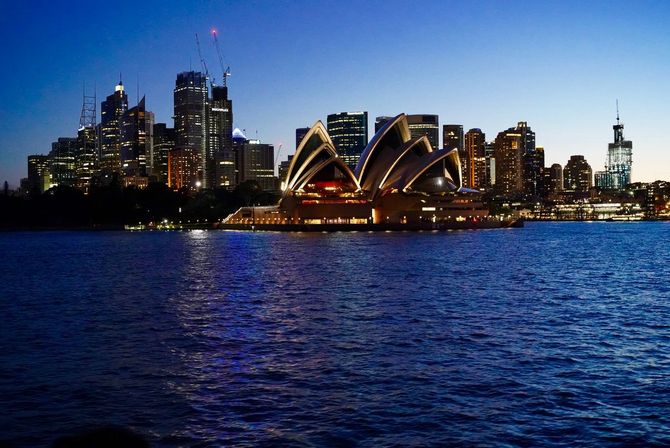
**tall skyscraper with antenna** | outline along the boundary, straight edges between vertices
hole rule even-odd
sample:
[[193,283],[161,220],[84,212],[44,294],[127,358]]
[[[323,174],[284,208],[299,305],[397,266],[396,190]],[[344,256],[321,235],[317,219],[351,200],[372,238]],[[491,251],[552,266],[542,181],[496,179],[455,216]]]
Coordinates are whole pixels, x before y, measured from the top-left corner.
[[619,110],[617,100],[617,123],[613,125],[614,137],[614,142],[609,144],[605,171],[596,173],[596,186],[605,189],[621,190],[631,183],[632,159],[632,141],[624,139],[623,130],[625,125],[620,121]]
[[91,180],[97,169],[98,147],[97,143],[96,120],[97,122],[96,113],[97,108],[95,90],[93,95],[87,95],[84,86],[83,97],[83,101],[77,138],[77,149],[75,157],[75,166],[77,181],[77,187],[86,192],[89,191]]
[[128,109],[128,97],[124,89],[123,83],[120,79],[118,84],[115,87],[114,93],[106,97],[106,100],[101,102],[100,148],[99,168],[104,176],[121,172],[120,149],[120,123],[121,117],[125,114]]
[[207,119],[208,95],[207,76],[200,72],[189,71],[178,74],[174,91],[174,101],[175,147],[170,156],[169,167],[169,185],[173,188],[178,189],[185,188],[194,190],[202,187],[204,178],[204,163],[207,146]]

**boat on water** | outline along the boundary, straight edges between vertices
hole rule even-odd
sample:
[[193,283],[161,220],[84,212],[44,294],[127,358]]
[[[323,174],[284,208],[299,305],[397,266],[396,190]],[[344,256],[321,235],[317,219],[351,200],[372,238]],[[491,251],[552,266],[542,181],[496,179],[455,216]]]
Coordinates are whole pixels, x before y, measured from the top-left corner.
[[644,217],[640,215],[616,215],[614,216],[609,218],[606,220],[612,222],[629,221],[641,221],[645,218]]

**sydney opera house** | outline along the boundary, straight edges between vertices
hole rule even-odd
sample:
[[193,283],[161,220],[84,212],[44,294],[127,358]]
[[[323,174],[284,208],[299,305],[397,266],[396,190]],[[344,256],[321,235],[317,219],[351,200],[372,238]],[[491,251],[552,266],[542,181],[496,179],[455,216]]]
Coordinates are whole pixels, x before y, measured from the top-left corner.
[[222,225],[232,228],[255,226],[259,228],[275,228],[303,226],[363,226],[386,225],[414,227],[470,223],[501,223],[501,219],[489,217],[487,209],[481,205],[479,192],[471,190],[461,188],[461,168],[457,149],[433,149],[426,136],[412,138],[405,114],[400,114],[385,124],[371,140],[364,150],[354,172],[341,159],[323,123],[319,121],[308,132],[295,152],[282,187],[282,196],[277,206],[243,207],[228,217]]

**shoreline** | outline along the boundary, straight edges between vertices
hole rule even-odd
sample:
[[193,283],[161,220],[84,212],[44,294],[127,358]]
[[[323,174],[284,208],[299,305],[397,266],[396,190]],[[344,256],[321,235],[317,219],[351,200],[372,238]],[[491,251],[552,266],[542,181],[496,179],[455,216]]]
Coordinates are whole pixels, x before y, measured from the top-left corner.
[[175,225],[170,228],[146,228],[131,228],[134,226],[122,225],[68,226],[58,226],[0,227],[0,233],[21,232],[70,232],[135,231],[163,231],[220,230],[251,231],[307,232],[335,232],[339,231],[350,232],[360,231],[369,232],[396,231],[437,231],[460,230],[479,230],[523,227],[525,222],[551,222],[562,223],[577,222],[600,223],[635,223],[668,222],[670,219],[609,220],[547,219],[523,218],[520,224],[508,221],[500,222],[489,222],[474,226],[468,222],[461,223],[455,222],[444,225],[440,223],[427,223],[423,225],[391,224],[310,224],[281,225],[267,224],[223,224],[219,223],[187,224]]

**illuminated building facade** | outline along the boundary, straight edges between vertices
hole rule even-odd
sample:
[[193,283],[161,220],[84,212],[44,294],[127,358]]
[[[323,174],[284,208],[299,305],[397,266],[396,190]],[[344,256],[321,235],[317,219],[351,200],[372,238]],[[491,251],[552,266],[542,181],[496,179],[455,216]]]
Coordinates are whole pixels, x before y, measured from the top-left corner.
[[413,115],[407,115],[406,120],[409,128],[410,134],[412,138],[417,138],[425,135],[428,139],[433,150],[437,150],[439,147],[439,119],[438,115],[420,114],[415,114]]
[[200,187],[198,177],[201,172],[199,165],[201,161],[200,155],[196,152],[185,149],[178,149],[176,148],[168,153],[168,186],[175,190],[193,190]]
[[106,100],[101,103],[100,137],[100,145],[99,168],[103,175],[115,173],[121,173],[121,136],[120,121],[122,117],[126,112],[128,108],[128,99],[121,81],[116,86],[113,94],[106,97]]
[[75,154],[75,161],[76,187],[86,193],[89,191],[93,177],[97,172],[97,164],[99,156],[97,119],[97,104],[95,95],[91,96],[84,92],[80,120],[77,137],[77,148]]
[[42,155],[31,155],[27,157],[28,167],[28,191],[30,195],[37,195],[42,193],[51,187],[50,165],[48,156]]
[[178,188],[186,187],[193,190],[201,188],[203,181],[207,176],[203,162],[205,160],[207,145],[206,124],[207,116],[208,92],[207,79],[205,75],[199,72],[190,71],[177,74],[174,95],[175,151],[174,157],[170,158],[171,186]]
[[174,149],[175,141],[175,133],[174,128],[168,128],[165,123],[155,123],[153,127],[153,168],[152,177],[157,181],[163,183],[168,184],[168,165],[170,152]]
[[495,142],[486,142],[484,149],[485,154],[486,176],[486,188],[491,189],[495,183],[496,179],[495,164]]
[[207,136],[208,134],[207,149],[204,161],[206,174],[204,186],[208,188],[224,187],[229,189],[235,187],[235,160],[232,143],[233,119],[232,101],[228,97],[228,87],[212,85],[212,97],[207,109],[208,113]]
[[357,164],[361,154],[368,142],[368,112],[342,112],[328,115],[327,120],[327,129],[334,143],[339,150],[339,155],[348,166],[353,169]]
[[632,141],[624,139],[623,131],[624,125],[620,121],[619,115],[617,110],[617,123],[613,126],[614,134],[614,142],[608,144],[608,148],[607,163],[604,172],[598,172],[596,176],[596,186],[603,189],[621,190],[631,183],[632,161]]
[[495,140],[495,190],[497,194],[504,196],[515,196],[523,193],[523,138],[521,134],[513,128],[499,133]]
[[137,105],[124,113],[119,122],[121,151],[121,167],[125,185],[146,185],[148,181],[147,176],[153,172],[153,125],[154,120],[152,112],[146,112],[144,96]]
[[256,140],[244,140],[236,143],[237,184],[252,180],[256,181],[259,185],[261,189],[268,191],[277,190],[277,180],[274,174],[274,146],[269,144],[263,144]]
[[98,157],[97,144],[97,134],[95,125],[92,124],[81,127],[78,131],[77,138],[77,147],[75,157],[75,172],[77,180],[76,187],[87,193],[90,187],[92,178],[97,173],[97,161]]
[[[485,135],[479,128],[472,128],[464,135],[464,158],[461,158],[464,173],[463,180],[463,186],[476,189],[486,189],[487,183],[486,172],[485,139]],[[449,147],[445,143],[445,148]]]
[[556,193],[562,191],[564,187],[563,168],[560,164],[556,163],[551,165],[551,166],[548,170],[550,174],[549,179],[549,187],[548,189],[550,193]]
[[592,170],[590,166],[582,155],[572,155],[563,170],[564,186],[564,190],[579,192],[587,192],[592,186]]
[[515,132],[521,135],[521,139],[523,163],[523,193],[528,196],[536,196],[538,193],[538,187],[541,183],[541,174],[544,167],[544,149],[538,150],[536,147],[536,138],[535,134],[526,122],[518,122],[516,128],[511,128],[507,131]]
[[51,177],[52,185],[61,185],[74,187],[76,184],[76,175],[75,160],[77,149],[77,138],[61,137],[57,141],[52,143],[52,148],[49,154]]
[[464,141],[463,126],[458,124],[445,124],[442,129],[442,147],[446,149],[457,149],[461,163],[461,167],[462,171],[461,175],[464,180],[463,186],[468,187],[467,175],[468,167],[467,165],[468,161],[464,149]]
[[538,146],[524,154],[524,191],[527,196],[538,196],[542,189],[542,172],[544,168],[545,158],[544,147]]

